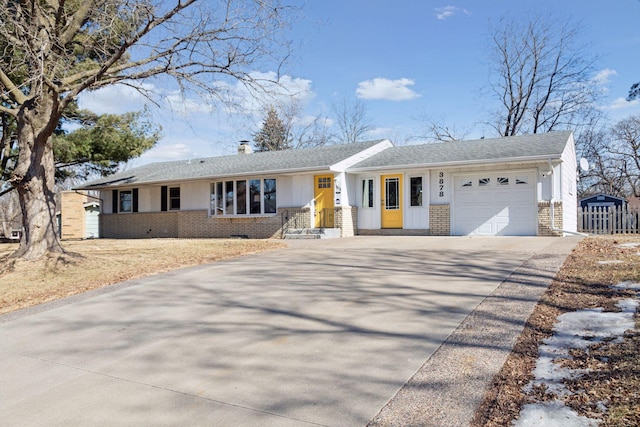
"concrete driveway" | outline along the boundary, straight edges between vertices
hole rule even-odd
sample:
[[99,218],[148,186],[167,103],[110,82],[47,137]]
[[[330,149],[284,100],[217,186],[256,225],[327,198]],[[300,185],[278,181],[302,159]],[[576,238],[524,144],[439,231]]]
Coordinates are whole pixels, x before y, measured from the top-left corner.
[[[412,399],[401,401],[403,386],[421,372],[446,340],[461,331],[460,325],[490,295],[534,260],[552,260],[550,269],[528,272],[518,280],[518,286],[527,286],[528,278],[539,285],[527,305],[531,308],[559,265],[578,240],[567,238],[362,237],[348,239],[293,241],[291,247],[138,280],[0,319],[0,412],[3,425],[28,426],[110,425],[322,426],[363,426],[376,417],[376,423],[390,425],[404,414],[420,412]],[[528,315],[520,309],[506,320],[517,328]],[[440,375],[451,367],[431,366],[427,371]],[[509,349],[496,347],[503,356]]]

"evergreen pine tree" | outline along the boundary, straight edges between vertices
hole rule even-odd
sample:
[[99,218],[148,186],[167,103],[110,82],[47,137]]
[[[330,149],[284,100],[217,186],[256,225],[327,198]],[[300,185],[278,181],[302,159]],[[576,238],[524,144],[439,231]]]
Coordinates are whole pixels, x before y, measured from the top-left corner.
[[270,106],[267,112],[261,128],[258,132],[254,134],[254,147],[255,151],[274,151],[283,150],[291,148],[291,144],[289,138],[289,133],[284,123],[273,106]]

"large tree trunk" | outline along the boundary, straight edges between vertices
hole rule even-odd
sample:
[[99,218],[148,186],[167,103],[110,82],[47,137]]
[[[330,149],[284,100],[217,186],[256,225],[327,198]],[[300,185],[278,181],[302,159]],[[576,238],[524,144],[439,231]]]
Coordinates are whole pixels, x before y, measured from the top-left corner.
[[42,257],[49,252],[63,252],[56,230],[55,205],[55,168],[52,137],[53,131],[57,122],[54,118],[57,100],[53,96],[49,99],[43,98],[25,103],[20,110],[18,117],[18,138],[20,149],[18,160],[12,178],[12,183],[18,194],[22,215],[24,231],[18,249],[12,256],[30,260],[34,260]]

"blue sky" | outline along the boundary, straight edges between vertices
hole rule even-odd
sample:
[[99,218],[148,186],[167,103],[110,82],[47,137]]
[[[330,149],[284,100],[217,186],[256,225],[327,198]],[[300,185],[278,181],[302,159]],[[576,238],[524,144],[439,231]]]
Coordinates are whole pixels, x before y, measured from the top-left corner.
[[[421,118],[427,116],[468,133],[467,137],[493,136],[491,128],[482,123],[487,120],[487,112],[495,108],[494,101],[481,94],[489,79],[488,54],[488,23],[505,16],[521,17],[525,13],[551,14],[555,19],[570,19],[581,23],[584,42],[591,45],[592,53],[599,57],[594,75],[601,83],[606,95],[601,107],[613,122],[640,112],[640,102],[624,101],[630,85],[640,80],[640,30],[640,0],[544,0],[530,1],[496,0],[437,1],[427,0],[309,0],[303,9],[305,17],[294,25],[290,34],[298,47],[283,73],[284,85],[299,93],[305,116],[330,115],[331,103],[344,98],[360,99],[365,103],[372,130],[367,136],[372,139],[388,138],[398,144],[419,142],[414,136],[421,134]],[[154,120],[163,126],[163,138],[156,147],[133,162],[135,166],[150,162],[234,154],[239,140],[250,139],[260,123],[260,114],[228,114],[224,107],[208,105],[200,100],[184,100],[168,95],[159,108],[149,104]],[[142,108],[146,101],[128,87],[114,87],[80,96],[80,105],[101,112],[119,113]],[[246,92],[238,89],[238,97],[246,97],[247,104],[257,108]],[[254,70],[267,76],[274,75],[274,70]],[[278,101],[276,96],[264,102]]]

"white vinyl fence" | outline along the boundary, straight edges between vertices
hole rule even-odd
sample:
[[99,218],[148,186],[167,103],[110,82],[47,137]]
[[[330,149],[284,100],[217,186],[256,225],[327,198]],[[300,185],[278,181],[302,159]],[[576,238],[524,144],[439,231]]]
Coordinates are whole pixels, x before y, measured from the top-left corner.
[[608,206],[606,207],[591,207],[578,209],[578,225],[579,231],[592,234],[625,234],[640,233],[639,224],[639,208],[630,208],[623,206]]

